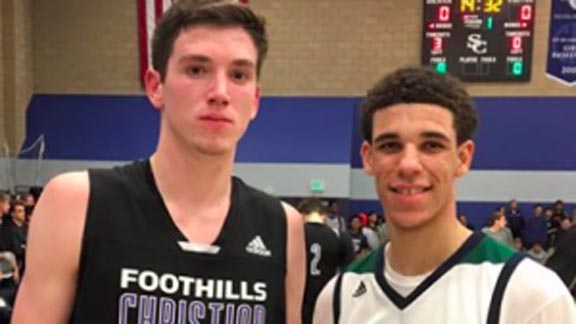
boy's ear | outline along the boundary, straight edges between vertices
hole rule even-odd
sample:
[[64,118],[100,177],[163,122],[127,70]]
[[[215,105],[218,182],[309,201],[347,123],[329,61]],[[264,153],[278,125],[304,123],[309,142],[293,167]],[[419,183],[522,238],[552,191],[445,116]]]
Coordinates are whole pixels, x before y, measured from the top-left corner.
[[161,77],[159,72],[151,68],[149,68],[146,72],[144,77],[145,87],[146,94],[153,106],[157,109],[161,109],[163,106],[163,88],[161,80]]
[[467,140],[459,146],[458,151],[458,155],[459,165],[456,171],[456,176],[458,177],[462,176],[467,173],[470,169],[475,149],[475,143],[471,140]]
[[361,146],[360,153],[362,158],[364,171],[369,175],[373,175],[372,154],[373,154],[372,149],[373,149],[370,143],[366,141],[364,141]]

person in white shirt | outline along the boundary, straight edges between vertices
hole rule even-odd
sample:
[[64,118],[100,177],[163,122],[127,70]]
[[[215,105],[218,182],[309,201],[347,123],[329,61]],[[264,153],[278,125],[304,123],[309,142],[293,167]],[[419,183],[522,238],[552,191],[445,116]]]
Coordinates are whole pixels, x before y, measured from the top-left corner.
[[466,174],[471,166],[475,145],[472,137],[478,121],[472,99],[457,80],[424,67],[410,67],[397,70],[380,81],[369,91],[362,108],[362,122],[364,141],[361,148],[364,170],[375,179],[376,190],[386,215],[389,243],[351,265],[348,270],[330,281],[319,295],[315,309],[314,324],[401,323],[405,324],[438,323],[448,324],[503,323],[543,324],[554,323],[576,323],[576,313],[573,301],[562,281],[551,271],[480,232],[473,233],[459,222],[456,216],[456,179]]

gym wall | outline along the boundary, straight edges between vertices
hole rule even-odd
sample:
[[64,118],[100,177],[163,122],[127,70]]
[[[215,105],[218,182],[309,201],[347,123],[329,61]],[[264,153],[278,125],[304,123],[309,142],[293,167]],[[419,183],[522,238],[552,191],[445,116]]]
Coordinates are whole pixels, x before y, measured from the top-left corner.
[[[269,26],[271,49],[262,75],[263,97],[260,114],[239,145],[236,172],[252,184],[280,196],[291,197],[308,195],[309,180],[324,179],[327,187],[323,196],[350,200],[350,212],[378,206],[372,182],[360,169],[358,148],[361,141],[357,129],[357,108],[366,89],[384,74],[406,64],[419,64],[422,8],[422,1],[340,0],[251,0],[249,5],[266,16]],[[44,182],[57,172],[89,166],[107,166],[147,156],[154,150],[158,127],[158,114],[147,102],[138,79],[137,24],[136,1],[123,0],[78,1],[70,0],[33,1],[29,6],[16,5],[20,1],[9,0],[30,17],[31,39],[20,51],[32,53],[32,63],[14,69],[14,78],[6,78],[6,36],[10,28],[3,22],[0,55],[0,87],[14,89],[18,79],[32,80],[34,95],[26,111],[26,104],[11,113],[7,106],[11,93],[0,95],[4,132],[15,138],[24,131],[24,111],[27,123],[25,148],[43,133],[46,139],[45,159],[39,172],[34,172],[35,160],[21,160],[15,172],[16,182],[22,185]],[[494,206],[514,197],[525,203],[540,201],[545,203],[557,198],[576,203],[576,189],[571,185],[576,179],[576,150],[569,139],[576,138],[576,130],[571,121],[576,120],[574,90],[545,77],[545,70],[550,2],[539,0],[536,10],[532,79],[530,83],[504,84],[469,84],[468,88],[479,106],[480,126],[477,138],[478,149],[473,171],[459,183],[459,206],[473,222],[482,223]],[[20,121],[8,122],[9,116],[20,116]],[[15,22],[15,29],[27,29]]]

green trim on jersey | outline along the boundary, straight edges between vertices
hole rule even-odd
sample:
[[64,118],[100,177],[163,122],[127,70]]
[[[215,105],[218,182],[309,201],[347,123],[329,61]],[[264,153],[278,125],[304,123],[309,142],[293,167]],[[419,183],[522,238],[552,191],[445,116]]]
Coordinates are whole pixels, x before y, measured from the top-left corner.
[[504,263],[510,259],[513,255],[517,253],[513,248],[500,242],[499,242],[488,236],[485,236],[483,240],[473,249],[468,253],[462,259],[459,264],[469,263],[467,264],[479,264],[485,262],[490,262],[496,264]]
[[[495,240],[489,236],[485,236],[479,244],[478,244],[459,261],[458,264],[479,264],[484,262],[488,262],[496,264],[504,263],[510,259],[517,252],[511,247]],[[346,268],[346,272],[351,272],[359,274],[374,272],[376,264],[377,257],[379,253],[383,253],[383,246],[380,246],[379,248],[371,252],[362,258],[353,262]]]
[[357,260],[352,263],[346,268],[346,272],[351,272],[360,274],[365,273],[373,273],[375,270],[377,257],[379,253],[383,253],[383,245],[373,251],[372,251],[360,259]]

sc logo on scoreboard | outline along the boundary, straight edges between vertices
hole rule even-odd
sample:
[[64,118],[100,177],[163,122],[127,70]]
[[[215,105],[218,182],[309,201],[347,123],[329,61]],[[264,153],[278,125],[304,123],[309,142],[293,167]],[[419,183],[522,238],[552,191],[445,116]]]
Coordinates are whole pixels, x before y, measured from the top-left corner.
[[486,54],[487,52],[487,41],[482,39],[482,35],[480,34],[474,33],[476,34],[472,34],[468,35],[467,43],[466,47],[470,49],[476,54]]

